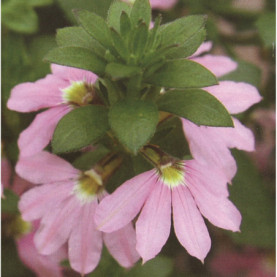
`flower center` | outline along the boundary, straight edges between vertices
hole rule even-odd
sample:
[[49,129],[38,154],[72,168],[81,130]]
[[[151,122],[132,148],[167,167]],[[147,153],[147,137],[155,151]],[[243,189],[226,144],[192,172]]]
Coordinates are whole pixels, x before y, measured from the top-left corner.
[[62,97],[65,103],[69,103],[74,105],[83,106],[89,104],[93,99],[94,92],[92,84],[89,84],[83,81],[71,81],[71,85],[69,87],[62,89]]
[[32,228],[32,226],[30,222],[27,222],[22,219],[20,215],[16,215],[15,217],[12,217],[8,220],[7,221],[4,228],[5,230],[6,235],[10,237],[10,236],[13,237],[18,238],[30,232]]
[[74,192],[78,198],[82,203],[86,203],[90,202],[96,198],[98,193],[100,193],[103,189],[103,182],[101,176],[93,169],[92,169],[82,173],[82,174],[78,180],[74,188]]
[[184,184],[185,184],[185,181],[184,164],[180,162],[169,162],[165,164],[160,166],[159,169],[159,174],[164,183],[165,184],[171,188],[173,188],[179,185]]

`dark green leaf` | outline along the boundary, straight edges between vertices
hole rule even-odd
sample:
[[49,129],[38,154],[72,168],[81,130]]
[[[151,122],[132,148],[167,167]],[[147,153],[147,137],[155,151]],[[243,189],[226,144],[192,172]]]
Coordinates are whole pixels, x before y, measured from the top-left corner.
[[123,65],[124,64],[113,63],[111,63],[107,65],[106,69],[106,73],[110,75],[113,79],[119,79],[123,78],[130,77],[139,73],[141,70],[139,67]]
[[120,19],[120,32],[122,37],[124,38],[130,33],[131,29],[131,22],[129,17],[127,13],[123,12],[122,13]]
[[17,1],[9,1],[7,2],[2,4],[2,8],[1,12],[2,16],[2,21],[3,25],[12,30],[16,32],[30,34],[35,33],[38,29],[38,19],[37,15],[31,6],[30,6],[25,3],[24,3]]
[[36,7],[40,7],[49,5],[53,4],[53,0],[27,0],[26,2],[31,6]]
[[142,101],[131,101],[123,100],[115,104],[111,109],[109,113],[109,121],[112,129],[116,135],[119,141],[130,150],[135,153],[148,141],[154,133],[158,122],[158,111],[156,106],[154,103]]
[[276,41],[276,14],[273,12],[269,12],[267,13],[263,13],[259,18],[256,23],[261,39],[262,37],[263,42],[266,47],[274,47],[274,45]]
[[146,82],[152,84],[165,87],[174,88],[193,88],[204,87],[213,85],[217,84],[217,80],[215,76],[207,69],[201,65],[193,61],[184,59],[182,60],[172,60],[166,61],[164,65],[150,77],[148,79]]
[[[158,31],[158,30],[160,26],[161,20],[162,20],[161,15],[160,15],[155,18],[155,20],[154,27],[150,30],[148,42],[147,49],[155,49],[155,46],[158,46],[159,43],[157,43]],[[159,37],[160,39],[160,34]]]
[[178,19],[165,25],[162,25],[160,30],[161,40],[161,44],[162,46],[166,46],[174,44],[178,44],[183,45],[183,44],[186,40],[191,39],[200,31],[202,30],[205,24],[206,18],[205,16],[195,15],[191,15],[193,16],[189,16]]
[[131,11],[131,15],[130,15],[133,25],[136,26],[140,20],[142,20],[146,23],[147,27],[149,26],[151,19],[151,7],[149,1],[150,0],[136,0]]
[[15,194],[12,190],[8,189],[5,189],[4,192],[4,198],[1,199],[1,211],[4,213],[14,214],[19,213],[18,206],[19,196]]
[[122,11],[125,15],[129,15],[131,11],[131,6],[124,2],[120,1],[114,1],[111,5],[109,9],[107,18],[107,22],[109,26],[114,28],[117,32],[120,32],[121,27],[120,29],[121,24],[120,23],[120,19],[122,15]]
[[67,28],[58,29],[57,32],[56,39],[58,46],[63,47],[70,47],[68,46],[75,47],[80,47],[90,49],[97,54],[101,56],[105,55],[105,49],[94,39],[81,27],[65,27]]
[[79,11],[75,11],[75,13],[76,17],[84,29],[96,40],[100,43],[106,48],[110,49],[112,46],[112,44],[110,30],[107,24],[103,18],[94,13],[90,12],[86,10],[77,10]]
[[274,195],[271,195],[264,185],[260,176],[257,170],[253,165],[250,159],[243,153],[237,150],[232,152],[236,159],[238,166],[238,172],[232,182],[232,186],[229,187],[231,199],[240,211],[242,215],[241,233],[234,233],[228,232],[235,242],[239,244],[268,248],[271,248],[275,246],[275,204]]
[[239,64],[238,65],[237,69],[234,71],[230,73],[219,78],[219,80],[230,80],[238,82],[244,82],[249,83],[257,87],[259,87],[261,83],[261,69],[254,65],[245,61],[240,60],[236,62]]
[[54,63],[62,65],[70,66],[88,70],[100,75],[104,73],[105,71],[106,64],[104,60],[98,56],[88,49],[79,47],[60,47],[52,50],[46,55],[45,60]]
[[52,145],[54,153],[62,153],[66,152],[75,151],[84,147],[94,142],[102,136],[109,128],[107,116],[107,110],[102,106],[86,106],[77,108],[65,115],[59,122],[56,128],[53,136]]
[[140,58],[142,54],[143,54],[147,43],[148,33],[148,27],[144,24],[146,23],[141,23],[134,31],[132,50],[134,51],[132,51],[137,58]]
[[158,106],[159,110],[169,112],[187,119],[193,122],[198,125],[214,126],[233,127],[233,123],[230,115],[224,106],[213,96],[207,92],[203,90],[199,89],[187,89],[189,90],[175,91],[169,91],[160,98],[158,102]]
[[116,30],[112,29],[111,30],[111,35],[113,43],[114,46],[118,54],[126,61],[128,60],[129,56],[129,51],[125,43],[125,42],[122,38],[117,32]]

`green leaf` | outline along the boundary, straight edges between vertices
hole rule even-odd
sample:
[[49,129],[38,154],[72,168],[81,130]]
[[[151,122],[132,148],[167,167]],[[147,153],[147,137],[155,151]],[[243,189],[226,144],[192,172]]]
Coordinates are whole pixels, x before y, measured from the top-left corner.
[[15,194],[12,190],[8,189],[5,189],[4,192],[4,198],[1,199],[1,211],[4,213],[15,214],[19,213],[18,206],[19,196]]
[[131,29],[132,25],[131,27],[131,22],[129,17],[127,13],[123,12],[122,13],[120,19],[120,31],[121,35],[123,38],[128,37],[126,36],[130,33]]
[[82,26],[88,33],[90,35],[96,40],[100,43],[106,48],[111,49],[112,47],[111,35],[110,30],[107,24],[103,18],[92,12],[90,12],[86,10],[78,10],[74,12],[76,17]]
[[53,4],[53,0],[26,0],[26,3],[30,5],[31,6],[36,7],[40,7],[49,5]]
[[206,17],[205,16],[197,15],[191,15],[193,16],[189,16],[181,18],[167,24],[160,26],[161,44],[162,46],[166,46],[174,44],[178,44],[182,45],[184,44],[186,40],[191,39],[200,31],[202,30],[204,26],[206,21]]
[[132,45],[132,51],[137,58],[140,58],[142,54],[143,54],[147,43],[148,35],[148,27],[144,24],[146,23],[141,23],[134,31],[134,33]]
[[273,12],[266,12],[268,13],[263,13],[259,18],[256,23],[261,39],[262,37],[263,42],[266,47],[274,47],[276,40],[276,14]]
[[53,136],[52,145],[54,153],[61,153],[79,150],[80,149],[94,142],[100,138],[109,128],[107,114],[107,109],[101,106],[90,105],[74,109],[63,117],[59,122],[56,128]]
[[230,73],[219,78],[219,80],[230,80],[238,82],[244,82],[249,83],[257,87],[259,87],[261,83],[261,69],[254,65],[245,61],[239,60],[237,61],[238,65],[238,66],[236,70]]
[[88,49],[79,47],[60,47],[52,50],[48,53],[44,59],[49,62],[50,62],[62,65],[70,66],[87,70],[94,72],[96,74],[102,75],[105,71],[106,64],[104,60],[98,56]]
[[273,248],[275,245],[275,202],[274,195],[271,195],[263,183],[259,173],[245,153],[235,150],[232,151],[232,152],[237,162],[238,167],[238,171],[232,182],[232,186],[229,187],[231,200],[238,208],[242,215],[241,233],[235,233],[227,232],[237,244],[268,248]]
[[117,31],[112,28],[111,29],[111,35],[114,47],[119,55],[123,58],[124,61],[127,61],[129,57],[129,50],[126,45],[124,40],[122,38],[117,32]]
[[120,25],[121,27],[120,21],[122,14],[126,14],[127,18],[131,11],[131,6],[124,2],[120,1],[114,1],[111,5],[109,9],[107,18],[107,22],[109,26],[114,28],[117,32],[120,32]]
[[105,53],[105,49],[94,39],[81,27],[65,27],[67,28],[58,29],[57,32],[56,39],[58,46],[63,47],[80,47],[89,49],[96,53],[98,55],[103,56]]
[[112,129],[121,143],[134,153],[136,153],[144,144],[148,142],[154,133],[158,122],[158,111],[156,106],[154,103],[142,101],[133,101],[123,100],[116,103],[111,109],[109,113],[109,121]]
[[28,34],[32,34],[36,32],[38,29],[38,19],[37,15],[31,6],[30,6],[25,3],[24,3],[17,1],[9,1],[7,2],[2,4],[2,8],[1,12],[2,16],[2,21],[3,25],[12,30],[16,32]]
[[184,135],[183,127],[180,118],[176,117],[172,117],[163,122],[158,125],[157,130],[154,136],[149,143],[160,146],[162,150],[171,155],[177,158],[182,159],[187,155],[191,155],[187,141]]
[[198,125],[215,126],[229,127],[233,127],[233,123],[230,115],[224,106],[213,96],[207,92],[203,90],[199,89],[187,89],[189,90],[175,91],[169,91],[162,96],[158,101],[158,106],[159,110],[169,112],[187,119],[193,122]]
[[150,0],[136,0],[131,11],[130,17],[132,22],[135,27],[139,22],[141,20],[146,23],[146,24],[148,28],[151,20],[151,7],[149,1]]
[[130,66],[122,64],[115,63],[111,63],[107,65],[106,69],[106,73],[110,75],[114,80],[123,78],[130,77],[137,74],[141,72],[141,68],[134,66]]
[[193,61],[189,60],[181,59],[183,60],[172,60],[166,61],[162,67],[151,76],[150,76],[146,82],[154,85],[171,88],[193,88],[204,87],[213,85],[217,84],[217,80],[215,76],[207,69],[201,65]]

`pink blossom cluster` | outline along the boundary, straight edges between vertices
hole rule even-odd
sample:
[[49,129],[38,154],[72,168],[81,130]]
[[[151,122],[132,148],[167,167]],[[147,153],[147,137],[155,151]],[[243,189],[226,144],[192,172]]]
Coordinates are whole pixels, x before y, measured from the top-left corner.
[[[92,73],[83,70],[56,65],[51,65],[52,73],[34,83],[20,84],[13,89],[7,105],[10,109],[22,112],[30,112],[48,108],[37,115],[29,127],[21,133],[18,142],[20,156],[16,168],[16,173],[37,186],[24,193],[18,205],[24,221],[39,222],[39,226],[32,238],[37,251],[42,255],[51,256],[65,246],[71,267],[82,274],[90,273],[97,265],[100,259],[103,241],[113,257],[124,267],[131,267],[141,256],[143,263],[155,257],[161,250],[170,235],[172,213],[175,234],[179,241],[189,254],[203,261],[211,248],[211,240],[203,218],[207,218],[213,225],[236,232],[240,229],[241,215],[228,198],[228,185],[236,173],[236,163],[230,151],[231,147],[250,152],[254,150],[254,135],[233,116],[234,128],[198,126],[186,119],[182,119],[184,133],[188,141],[193,159],[169,163],[136,176],[122,184],[110,195],[106,192],[101,176],[93,169],[82,172],[63,159],[44,150],[51,140],[58,121],[67,113],[76,107],[87,104],[89,95],[85,94],[77,99],[72,96],[75,88],[91,87],[98,77]],[[233,115],[243,112],[262,99],[255,87],[245,83],[229,81],[222,81],[217,85],[203,89],[216,97],[227,109]],[[222,76],[236,69],[236,63],[227,57],[203,54],[211,49],[211,43],[207,42],[202,45],[194,55],[190,58],[206,67],[218,77]]]

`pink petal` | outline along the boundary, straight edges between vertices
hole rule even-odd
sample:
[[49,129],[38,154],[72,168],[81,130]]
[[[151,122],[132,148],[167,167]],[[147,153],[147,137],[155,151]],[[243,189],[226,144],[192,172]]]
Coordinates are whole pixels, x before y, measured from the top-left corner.
[[215,166],[224,173],[227,181],[230,182],[236,173],[236,162],[230,152],[223,137],[216,131],[221,127],[216,127],[198,126],[192,123],[185,119],[182,119],[183,127],[185,134],[189,144],[190,150],[194,158],[200,162],[206,164],[210,166]]
[[18,253],[20,258],[24,264],[36,273],[38,277],[62,277],[62,269],[59,264],[60,260],[55,260],[50,256],[46,256],[39,254],[33,242],[34,234],[33,232],[29,234],[22,237],[16,241]]
[[22,218],[27,221],[32,221],[39,218],[48,213],[51,208],[53,208],[69,196],[73,188],[74,183],[69,181],[65,182],[62,182],[54,184],[48,184],[36,187],[28,191],[21,196],[19,203],[19,209],[22,214]]
[[191,56],[189,57],[192,58],[198,56],[206,52],[209,52],[210,51],[212,47],[212,43],[211,41],[207,41],[207,42],[202,43],[195,53]]
[[80,171],[74,168],[70,163],[55,155],[47,152],[43,151],[32,156],[25,157],[21,157],[18,162],[16,166],[16,172],[23,178],[33,183],[38,184],[54,182],[61,181],[65,181],[78,178]]
[[152,8],[153,9],[157,9],[166,10],[171,8],[176,4],[178,0],[150,0],[150,4]]
[[209,251],[211,246],[211,242],[209,234],[207,228],[203,219],[199,211],[196,206],[195,202],[188,189],[185,186],[181,185],[174,188],[172,192],[173,219],[174,225],[175,233],[179,241],[188,252],[191,255],[199,259],[203,262],[206,256]]
[[218,85],[205,88],[206,92],[207,91],[217,98],[228,110],[232,114],[236,114],[245,111],[253,105],[261,101],[262,99],[256,87],[246,83],[229,81],[222,81]]
[[208,191],[204,186],[198,186],[198,182],[192,178],[188,183],[189,188],[201,213],[214,225],[224,229],[230,230],[234,232],[239,231],[239,227],[241,222],[241,214],[233,204],[226,197],[222,197],[216,196]]
[[120,229],[126,225],[138,214],[150,191],[155,182],[156,174],[154,170],[150,170],[139,175],[127,181],[118,188],[110,195],[109,195],[102,200],[96,210],[95,219],[96,224],[98,229],[104,232],[108,232],[109,233]]
[[7,103],[7,106],[9,109],[21,112],[27,112],[36,111],[43,108],[53,107],[61,104],[63,100],[62,101],[62,96],[61,89],[66,87],[70,84],[63,80],[52,75],[48,75],[43,79],[39,80],[33,83],[23,83],[16,86],[12,89],[10,98]]
[[36,233],[34,240],[36,246],[39,252],[44,255],[48,255],[53,253],[65,243],[68,239],[71,232],[77,225],[77,218],[79,218],[81,209],[79,201],[77,200],[75,196],[72,196],[62,202],[57,206],[52,209],[42,218],[39,229]]
[[20,156],[29,156],[41,151],[47,146],[52,138],[55,129],[57,124],[62,117],[70,111],[70,107],[64,105],[52,108],[37,115],[29,127],[22,132],[19,137],[18,144],[20,151]]
[[70,67],[55,64],[51,64],[51,69],[54,75],[58,77],[67,81],[84,81],[91,84],[95,83],[97,79],[97,75],[96,75],[93,73],[92,72],[81,69]]
[[133,266],[139,259],[140,258],[137,252],[135,247],[136,243],[136,236],[135,231],[131,223],[129,223],[123,228],[117,231],[110,233],[103,233],[103,236],[105,244],[110,253],[118,262],[121,266],[128,268]]
[[143,260],[143,263],[155,257],[159,253],[169,237],[171,224],[171,193],[170,188],[165,185],[160,181],[157,181],[150,194],[136,223],[137,243],[137,250]]
[[71,267],[75,270],[83,275],[93,271],[98,264],[101,256],[102,246],[102,236],[101,232],[97,230],[93,219],[97,203],[96,200],[86,204],[81,207],[78,219],[76,221],[68,242],[69,248],[69,259]]
[[230,58],[222,56],[208,55],[203,56],[190,59],[198,63],[199,63],[205,67],[218,77],[220,77],[230,72],[235,70],[237,67],[237,63],[230,59]]

